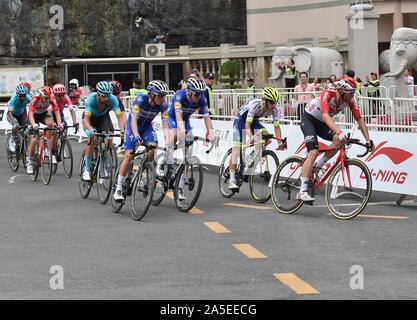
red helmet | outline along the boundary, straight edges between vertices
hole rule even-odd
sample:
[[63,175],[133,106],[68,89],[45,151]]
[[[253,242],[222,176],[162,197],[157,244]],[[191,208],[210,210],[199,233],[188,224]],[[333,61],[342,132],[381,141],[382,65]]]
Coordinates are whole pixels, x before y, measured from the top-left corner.
[[357,89],[357,85],[356,81],[352,78],[348,76],[344,76],[339,78],[334,82],[334,84],[336,87],[336,89],[340,89],[350,91],[356,91]]
[[65,94],[66,92],[66,87],[64,85],[60,84],[56,84],[53,88],[53,93],[56,94]]
[[51,97],[52,93],[52,88],[48,86],[43,86],[42,88],[41,86],[40,93],[42,97]]
[[114,80],[110,82],[112,83],[111,84],[113,88],[113,92],[118,95],[119,94],[120,94],[122,90],[122,86],[119,81]]
[[23,85],[27,87],[29,91],[31,90],[31,86],[30,83],[26,82],[23,82],[18,85]]

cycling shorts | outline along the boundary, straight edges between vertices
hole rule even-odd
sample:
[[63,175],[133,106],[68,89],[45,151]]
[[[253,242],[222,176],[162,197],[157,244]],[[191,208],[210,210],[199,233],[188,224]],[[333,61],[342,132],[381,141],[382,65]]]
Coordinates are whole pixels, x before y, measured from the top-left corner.
[[41,123],[45,125],[46,125],[46,119],[51,118],[51,116],[48,112],[44,112],[40,114],[34,113],[34,117],[35,123]]
[[[103,115],[98,117],[90,117],[90,125],[99,133],[107,133],[111,132],[112,125],[111,122],[110,117],[106,114]],[[84,116],[83,114],[83,118],[84,120]],[[85,132],[85,127],[84,130]]]
[[306,146],[308,151],[309,152],[313,150],[319,150],[318,136],[325,140],[329,141],[333,141],[333,137],[335,134],[325,123],[317,119],[306,112],[302,115],[301,129],[304,135],[305,141]]
[[[68,126],[68,125],[66,121],[65,122],[65,117],[63,112],[61,112],[60,111],[61,121],[65,128],[66,127]],[[58,124],[57,121],[55,113],[53,113],[53,118],[55,123]]]
[[[24,112],[23,114],[19,115],[18,116],[13,114],[14,119],[18,122],[19,126],[25,126],[27,122],[26,115]],[[10,124],[12,124],[12,123],[7,115],[7,119]]]
[[[144,143],[149,144],[153,143],[154,144],[158,145],[158,138],[151,124],[148,128],[141,130],[139,130],[139,134]],[[125,136],[126,138],[124,145],[125,146],[125,150],[134,150],[135,148],[135,144],[133,141],[135,137],[131,128],[131,127],[130,123],[128,123]]]
[[[245,127],[246,121],[246,117],[240,117],[234,121],[233,130],[233,146],[237,146],[241,147],[244,140],[244,136],[246,135]],[[266,130],[264,126],[261,124],[257,118],[255,118],[252,123],[251,126],[251,130],[252,134],[256,134],[259,130],[264,131]]]

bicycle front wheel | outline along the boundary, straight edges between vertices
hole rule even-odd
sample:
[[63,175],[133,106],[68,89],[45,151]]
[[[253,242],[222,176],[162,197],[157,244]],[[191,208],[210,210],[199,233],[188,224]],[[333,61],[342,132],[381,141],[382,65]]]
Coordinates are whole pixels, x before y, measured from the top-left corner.
[[258,203],[264,203],[271,198],[271,189],[269,186],[273,174],[279,166],[279,161],[277,156],[274,151],[268,150],[262,151],[262,159],[258,159],[254,161],[252,172],[249,181],[250,189],[252,198]]
[[152,196],[154,191],[155,185],[155,173],[153,165],[147,161],[139,170],[136,177],[133,188],[132,197],[132,207],[131,214],[132,218],[136,221],[141,221],[148,211],[150,205],[152,200]]
[[202,189],[204,173],[203,174],[203,169],[197,158],[193,158],[191,162],[187,161],[185,165],[181,165],[178,173],[178,177],[175,182],[174,195],[175,202],[179,210],[183,212],[187,212],[193,208],[197,202],[199,198]]
[[109,152],[105,152],[99,157],[98,162],[99,160],[97,175],[97,187],[99,199],[101,204],[106,204],[110,196],[112,188],[113,179],[112,160]]
[[52,175],[52,158],[51,149],[49,143],[50,142],[45,141],[44,143],[44,147],[43,151],[41,148],[41,172],[42,180],[45,185],[47,185],[50,183]]
[[85,159],[86,155],[85,150],[84,150],[81,156],[79,167],[79,180],[78,178],[79,184],[79,189],[82,199],[84,199],[88,198],[89,195],[92,187],[92,181],[86,181],[82,179],[83,172],[85,167]]
[[331,175],[325,189],[325,197],[327,206],[330,211],[336,218],[344,220],[352,219],[362,212],[369,200],[372,190],[372,176],[367,166],[361,161],[357,159],[346,159],[344,170],[340,163]]
[[272,201],[277,211],[284,214],[291,214],[297,211],[303,204],[303,202],[297,199],[297,193],[299,192],[301,183],[300,180],[303,161],[300,157],[290,157],[280,164],[273,177],[272,184]]
[[235,193],[236,192],[229,189],[230,175],[230,168],[229,168],[231,156],[232,156],[232,149],[230,149],[226,154],[224,157],[219,169],[218,180],[220,194],[225,198],[231,198]]
[[72,175],[73,169],[73,157],[72,148],[70,143],[68,139],[64,139],[63,141],[63,145],[61,148],[60,157],[63,164],[64,171],[66,178],[70,179]]
[[[8,163],[13,172],[15,172],[18,170],[19,166],[19,162],[18,153],[19,155],[18,149],[16,145],[15,139],[13,135],[12,134],[8,134],[6,142],[6,146]],[[11,151],[10,149],[10,145],[13,144],[15,147],[15,151]]]
[[111,199],[112,211],[114,213],[119,213],[122,208],[123,207],[125,202],[124,201],[120,202],[116,202],[116,201],[114,198],[114,194],[116,191],[118,182],[119,170],[119,168],[116,173],[112,188],[110,199]]

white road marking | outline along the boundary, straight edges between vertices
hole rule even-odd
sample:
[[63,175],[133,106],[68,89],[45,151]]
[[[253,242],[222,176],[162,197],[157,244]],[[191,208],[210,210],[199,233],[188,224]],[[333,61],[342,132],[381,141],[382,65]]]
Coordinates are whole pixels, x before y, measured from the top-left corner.
[[18,175],[14,176],[8,179],[8,184],[14,184],[16,183],[15,180],[17,177],[23,177],[23,175]]

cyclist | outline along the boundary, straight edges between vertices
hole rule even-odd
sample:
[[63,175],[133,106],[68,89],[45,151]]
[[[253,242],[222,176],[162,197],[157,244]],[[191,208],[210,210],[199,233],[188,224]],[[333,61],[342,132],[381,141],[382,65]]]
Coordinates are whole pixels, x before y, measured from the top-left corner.
[[113,91],[113,95],[118,99],[119,105],[120,110],[121,110],[124,117],[124,121],[126,122],[126,118],[125,109],[123,102],[123,101],[120,95],[122,91],[122,86],[120,82],[114,80],[109,83],[112,85]]
[[314,165],[314,170],[317,175],[320,171],[321,178],[324,174],[326,169],[325,164],[330,159],[337,153],[337,150],[328,151],[315,163],[319,149],[318,136],[324,139],[332,142],[328,149],[340,147],[341,143],[346,141],[349,132],[341,130],[335,123],[332,118],[337,114],[341,112],[347,107],[349,107],[360,128],[363,135],[370,149],[375,148],[371,139],[365,122],[362,117],[354,98],[355,93],[357,89],[357,83],[352,77],[345,76],[335,80],[334,85],[335,89],[324,90],[321,95],[312,101],[306,106],[301,125],[301,129],[304,134],[308,155],[303,165],[301,176],[301,184],[297,199],[304,201],[314,201],[313,197],[308,194],[308,182]]
[[73,105],[79,104],[78,103],[82,95],[82,91],[80,87],[79,89],[79,81],[76,79],[72,79],[69,83],[69,96]]
[[82,177],[82,180],[87,181],[91,181],[90,168],[91,160],[93,155],[95,142],[96,142],[95,136],[95,132],[103,133],[107,133],[111,131],[110,118],[107,113],[112,109],[116,115],[119,127],[121,130],[121,137],[124,137],[125,122],[116,97],[112,94],[113,88],[108,81],[104,81],[97,83],[96,88],[97,92],[90,94],[87,100],[83,117],[83,124],[85,133],[89,138],[93,137],[94,139],[93,143],[86,146],[85,166]]
[[[61,122],[61,116],[59,112],[59,109],[56,103],[52,98],[53,89],[48,86],[43,86],[40,90],[40,95],[32,97],[29,109],[29,118],[30,128],[29,132],[38,131],[39,127],[38,123],[41,123],[45,125],[49,128],[53,128],[54,124],[54,121],[51,114],[55,114],[59,128],[63,131],[63,125]],[[35,153],[36,143],[39,139],[39,137],[35,137],[35,135],[31,135],[31,142],[28,150],[27,167],[27,174],[33,174],[33,170],[32,159]],[[49,141],[52,146],[56,144],[56,135],[52,135],[50,131],[47,132],[47,137]]]
[[[162,122],[164,131],[165,142],[169,134],[168,117],[168,106],[166,100],[166,96],[169,92],[168,84],[160,80],[150,81],[147,90],[148,94],[142,94],[138,95],[133,105],[132,111],[129,115],[127,122],[126,133],[127,138],[125,142],[125,156],[120,166],[117,188],[114,194],[114,198],[116,202],[121,202],[124,200],[123,189],[129,169],[129,164],[133,159],[132,152],[134,151],[136,144],[144,142],[144,143],[156,146],[158,145],[158,138],[153,128],[152,123],[156,116],[161,113]],[[154,157],[154,150],[150,150],[148,161],[153,161]]]
[[[181,144],[185,143],[186,135],[192,136],[192,130],[190,122],[190,116],[198,110],[200,110],[204,118],[205,126],[209,133],[209,138],[211,141],[214,137],[214,131],[210,116],[208,104],[204,94],[207,88],[207,86],[204,80],[196,77],[188,79],[187,84],[187,89],[183,90],[177,91],[173,98],[168,112],[169,120],[169,127],[170,133],[169,140],[167,144],[168,148],[168,154],[169,164],[172,164],[172,159],[175,143],[176,145],[177,139]],[[185,199],[182,189],[184,185],[184,178],[182,175],[179,185],[179,200],[185,200]]]
[[[18,85],[15,92],[7,104],[8,108],[8,121],[13,127],[12,132],[16,133],[18,127],[26,125],[27,117],[26,107],[31,101],[31,97],[29,94],[29,90],[26,86],[22,85]],[[10,139],[9,148],[11,152],[15,152],[15,141],[12,139]]]
[[32,96],[33,96],[33,94],[31,90],[32,88],[30,84],[31,83],[24,81],[26,82],[22,82],[18,85],[23,85],[27,87],[29,91],[29,95]]
[[233,191],[238,191],[239,187],[236,181],[236,176],[237,162],[245,135],[248,137],[250,142],[255,142],[255,136],[259,131],[263,134],[268,134],[266,128],[260,123],[259,119],[273,114],[274,128],[276,137],[281,139],[282,135],[280,125],[280,121],[282,118],[282,113],[278,107],[278,103],[280,96],[279,91],[271,87],[265,87],[262,92],[262,99],[253,99],[243,106],[239,112],[233,126],[233,150],[229,165],[230,175],[229,189]]

